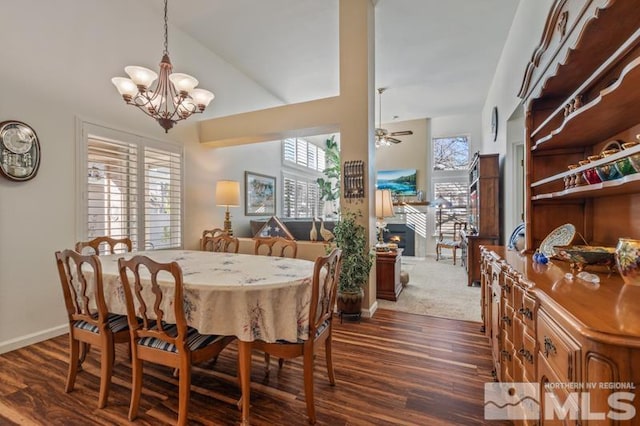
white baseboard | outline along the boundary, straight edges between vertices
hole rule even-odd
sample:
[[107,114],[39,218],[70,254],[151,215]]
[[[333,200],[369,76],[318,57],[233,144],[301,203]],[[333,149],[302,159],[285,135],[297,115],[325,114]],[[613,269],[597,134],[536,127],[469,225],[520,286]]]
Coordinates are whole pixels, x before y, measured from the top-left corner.
[[12,339],[0,343],[0,354],[12,351],[36,343],[67,333],[69,332],[68,324],[64,324],[56,327]]
[[378,307],[378,305],[377,300],[373,302],[373,304],[367,309],[363,309],[361,312],[361,316],[367,318],[372,318],[375,313]]

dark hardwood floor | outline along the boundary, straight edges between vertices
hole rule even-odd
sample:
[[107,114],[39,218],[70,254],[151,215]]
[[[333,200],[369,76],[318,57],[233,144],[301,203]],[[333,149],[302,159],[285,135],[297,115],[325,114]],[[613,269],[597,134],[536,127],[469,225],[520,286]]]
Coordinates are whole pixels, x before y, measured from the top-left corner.
[[[337,385],[329,387],[323,348],[317,351],[315,376],[315,402],[319,425],[471,425],[490,424],[483,420],[483,384],[492,380],[489,343],[480,330],[480,323],[444,319],[379,309],[373,319],[364,319],[359,323],[335,321],[334,334],[334,363]],[[65,335],[0,356],[0,425],[100,425],[131,424],[127,419],[130,391],[130,369],[125,348],[118,345],[111,390],[107,408],[96,409],[99,386],[99,355],[92,351],[77,378],[75,390],[67,395],[63,390],[67,371],[67,336]],[[288,361],[280,371],[273,359],[269,377],[265,376],[262,354],[254,353],[252,370],[251,423],[255,425],[307,425],[303,386],[301,360]],[[240,414],[235,404],[240,395],[236,380],[236,346],[233,342],[215,362],[198,366],[194,372],[189,419],[193,425],[231,425],[239,423]],[[177,381],[169,369],[148,364],[145,369],[139,417],[134,423],[140,425],[171,425],[177,418]]]

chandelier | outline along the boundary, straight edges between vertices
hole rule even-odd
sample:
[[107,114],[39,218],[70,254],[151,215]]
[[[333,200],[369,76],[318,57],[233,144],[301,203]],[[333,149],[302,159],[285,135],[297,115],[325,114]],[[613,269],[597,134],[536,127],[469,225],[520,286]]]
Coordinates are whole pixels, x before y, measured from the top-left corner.
[[[195,113],[202,113],[215,96],[208,90],[197,88],[198,80],[189,75],[181,73],[173,73],[168,51],[168,35],[167,0],[164,0],[164,48],[163,55],[160,65],[160,75],[149,69],[139,66],[125,66],[125,71],[131,78],[115,77],[111,80],[127,104],[135,106],[157,121],[167,133],[178,121],[186,119]],[[155,89],[150,87],[158,79]]]

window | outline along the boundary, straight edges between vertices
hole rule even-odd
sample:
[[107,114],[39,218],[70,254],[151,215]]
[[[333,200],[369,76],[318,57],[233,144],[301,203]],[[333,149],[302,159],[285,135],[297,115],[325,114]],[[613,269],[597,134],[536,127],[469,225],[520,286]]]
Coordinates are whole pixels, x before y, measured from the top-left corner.
[[441,227],[442,233],[449,236],[453,235],[453,226],[456,221],[468,222],[468,177],[469,155],[469,142],[467,136],[454,136],[452,137],[434,138],[432,142],[433,173],[432,178],[434,199],[440,196],[444,198],[449,202],[451,207],[443,207],[441,212],[437,212],[436,225],[439,225],[441,215]]
[[135,250],[182,247],[182,152],[180,147],[156,142],[133,135],[83,123],[83,129],[79,170],[84,177],[80,183],[80,191],[83,195],[80,208],[81,227],[79,234],[83,240],[103,235],[119,238],[127,236],[132,240]]
[[469,161],[469,149],[468,138],[465,136],[454,136],[456,137],[433,138],[433,157],[434,161],[433,165],[434,171],[457,170],[467,170]]
[[290,218],[310,218],[320,216],[322,212],[323,202],[319,200],[319,194],[318,185],[314,178],[307,177],[286,172],[283,172],[283,216]]
[[320,200],[320,194],[316,178],[325,176],[321,173],[325,168],[326,162],[325,149],[305,140],[297,138],[283,139],[283,216],[289,218],[310,218],[322,215],[324,202]]
[[283,158],[285,165],[294,165],[309,169],[313,171],[322,172],[325,168],[325,153],[324,149],[303,139],[293,138],[283,140]]

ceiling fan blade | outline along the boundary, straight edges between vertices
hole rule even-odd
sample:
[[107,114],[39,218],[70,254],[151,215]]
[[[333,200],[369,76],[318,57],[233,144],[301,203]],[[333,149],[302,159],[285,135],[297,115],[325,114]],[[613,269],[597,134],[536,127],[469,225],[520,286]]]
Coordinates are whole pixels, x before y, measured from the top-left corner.
[[413,132],[409,130],[405,131],[390,132],[389,135],[392,136],[398,136],[413,135]]
[[387,141],[397,144],[402,142],[401,140],[390,137],[387,136],[386,139]]

